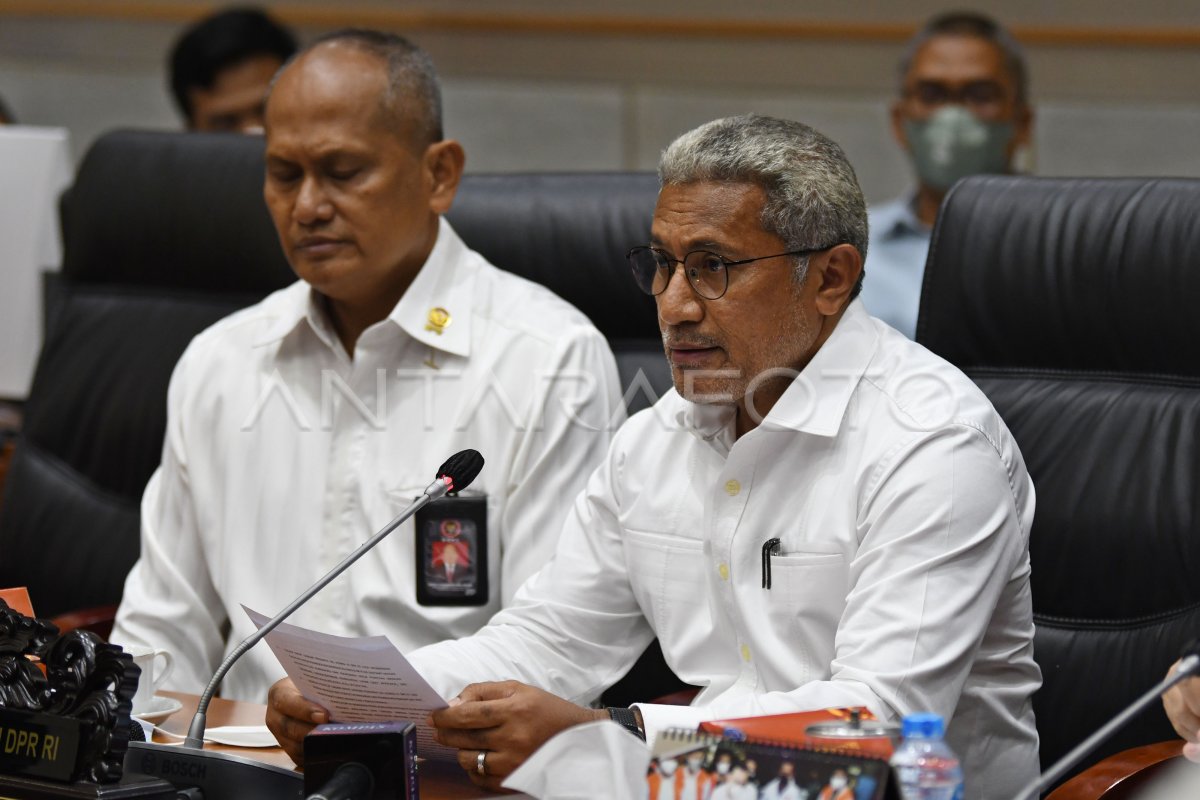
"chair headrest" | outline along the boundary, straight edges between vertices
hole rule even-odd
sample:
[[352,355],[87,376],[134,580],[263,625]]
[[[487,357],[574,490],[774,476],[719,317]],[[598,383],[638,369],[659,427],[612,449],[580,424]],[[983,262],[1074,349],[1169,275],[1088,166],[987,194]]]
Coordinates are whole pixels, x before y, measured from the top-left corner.
[[261,137],[226,134],[186,134],[120,130],[103,136],[91,147],[64,202],[64,274],[74,281],[227,292],[266,293],[296,280],[282,252],[262,196],[264,143]]
[[1200,179],[1060,179],[980,175],[959,182],[948,193],[936,223],[926,267],[916,339],[960,367],[1007,367],[1200,376],[1200,329],[1194,309],[1200,290]]
[[448,219],[467,244],[499,266],[545,286],[586,314],[609,339],[658,338],[655,301],[637,289],[624,254],[631,248],[649,242],[650,225],[658,191],[657,177],[648,171],[623,173],[507,174],[465,176]]
[[[71,281],[262,295],[294,281],[262,198],[264,140],[258,136],[119,131],[101,137],[89,151],[63,204],[65,240],[63,272]],[[510,174],[465,176],[448,218],[466,242],[498,266],[541,283],[583,311],[611,339],[658,337],[654,301],[636,289],[623,254],[632,246],[646,243],[658,187],[653,173]]]

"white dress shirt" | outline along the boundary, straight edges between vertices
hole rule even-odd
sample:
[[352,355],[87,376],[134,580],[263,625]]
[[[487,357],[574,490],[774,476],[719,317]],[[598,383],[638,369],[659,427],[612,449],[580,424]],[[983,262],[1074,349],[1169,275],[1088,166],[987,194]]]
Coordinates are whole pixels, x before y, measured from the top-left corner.
[[[732,407],[692,405],[673,392],[619,430],[605,460],[573,507],[552,562],[522,587],[513,605],[471,638],[429,646],[411,654],[414,665],[448,698],[473,681],[512,678],[582,701],[619,678],[655,633],[668,663],[684,681],[705,687],[691,707],[640,705],[649,736],[673,725],[693,728],[702,720],[864,704],[885,721],[925,709],[949,718],[949,742],[964,761],[969,798],[1009,798],[1037,772],[1037,739],[1030,699],[1041,677],[1032,655],[1033,632],[1027,543],[1034,507],[1033,487],[1016,443],[982,392],[957,369],[868,315],[855,300],[824,345],[759,426],[734,441]],[[763,544],[778,537],[778,554],[770,557],[772,588],[763,588]]]
[[[560,732],[546,742],[502,782],[503,787],[525,793],[540,800],[593,800],[600,797],[610,800],[645,800],[648,789],[646,776],[651,756],[649,748],[642,741],[611,721],[603,720],[570,727]],[[664,779],[664,786],[673,790],[673,785]]]
[[[509,601],[520,584],[549,559],[571,501],[604,455],[613,427],[623,419],[615,362],[605,340],[582,314],[539,285],[497,269],[467,247],[443,219],[434,250],[389,317],[362,332],[351,359],[341,344],[318,296],[301,282],[217,323],[194,339],[176,367],[168,395],[168,424],[162,464],[147,486],[142,505],[141,557],[128,577],[112,640],[171,650],[177,665],[166,688],[198,692],[226,654],[253,629],[241,604],[271,616],[395,516],[436,477],[435,471],[451,454],[468,447],[481,451],[487,464],[468,492],[486,492],[490,597],[484,606],[420,606],[415,596],[414,525],[407,522],[291,618],[300,625],[339,635],[387,635],[402,650],[473,632]],[[262,702],[270,685],[284,673],[267,647],[250,651],[223,682],[223,696]]]

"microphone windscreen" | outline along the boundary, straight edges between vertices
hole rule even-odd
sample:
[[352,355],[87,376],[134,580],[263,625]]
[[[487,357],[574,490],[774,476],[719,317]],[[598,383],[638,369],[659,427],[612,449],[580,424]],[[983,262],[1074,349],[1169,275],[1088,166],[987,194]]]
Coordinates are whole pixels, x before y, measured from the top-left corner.
[[467,449],[457,453],[449,458],[438,470],[437,478],[450,478],[450,490],[457,492],[463,490],[478,476],[484,464],[484,459],[478,451],[471,449]]

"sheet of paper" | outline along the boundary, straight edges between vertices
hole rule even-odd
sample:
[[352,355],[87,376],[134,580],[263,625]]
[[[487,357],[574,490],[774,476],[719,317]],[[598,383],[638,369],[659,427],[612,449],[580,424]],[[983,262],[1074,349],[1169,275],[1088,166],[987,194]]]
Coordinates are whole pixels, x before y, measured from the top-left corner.
[[[265,637],[266,642],[303,695],[326,708],[336,723],[410,721],[416,724],[418,753],[422,758],[457,762],[457,750],[440,745],[433,738],[433,729],[424,723],[431,711],[447,707],[446,701],[421,677],[407,660],[385,636],[365,637],[341,637],[318,632],[283,623]],[[253,623],[260,628],[269,618],[243,606]]]

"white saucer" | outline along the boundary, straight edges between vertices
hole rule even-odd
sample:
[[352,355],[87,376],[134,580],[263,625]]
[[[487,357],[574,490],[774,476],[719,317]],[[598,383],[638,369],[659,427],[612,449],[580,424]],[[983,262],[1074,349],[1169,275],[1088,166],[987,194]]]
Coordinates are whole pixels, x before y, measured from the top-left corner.
[[276,739],[265,725],[255,726],[225,726],[207,729],[204,736],[205,741],[240,747],[263,748],[279,746]]
[[156,725],[164,721],[182,708],[182,703],[176,699],[156,694],[152,699],[149,708],[130,716],[141,719]]

